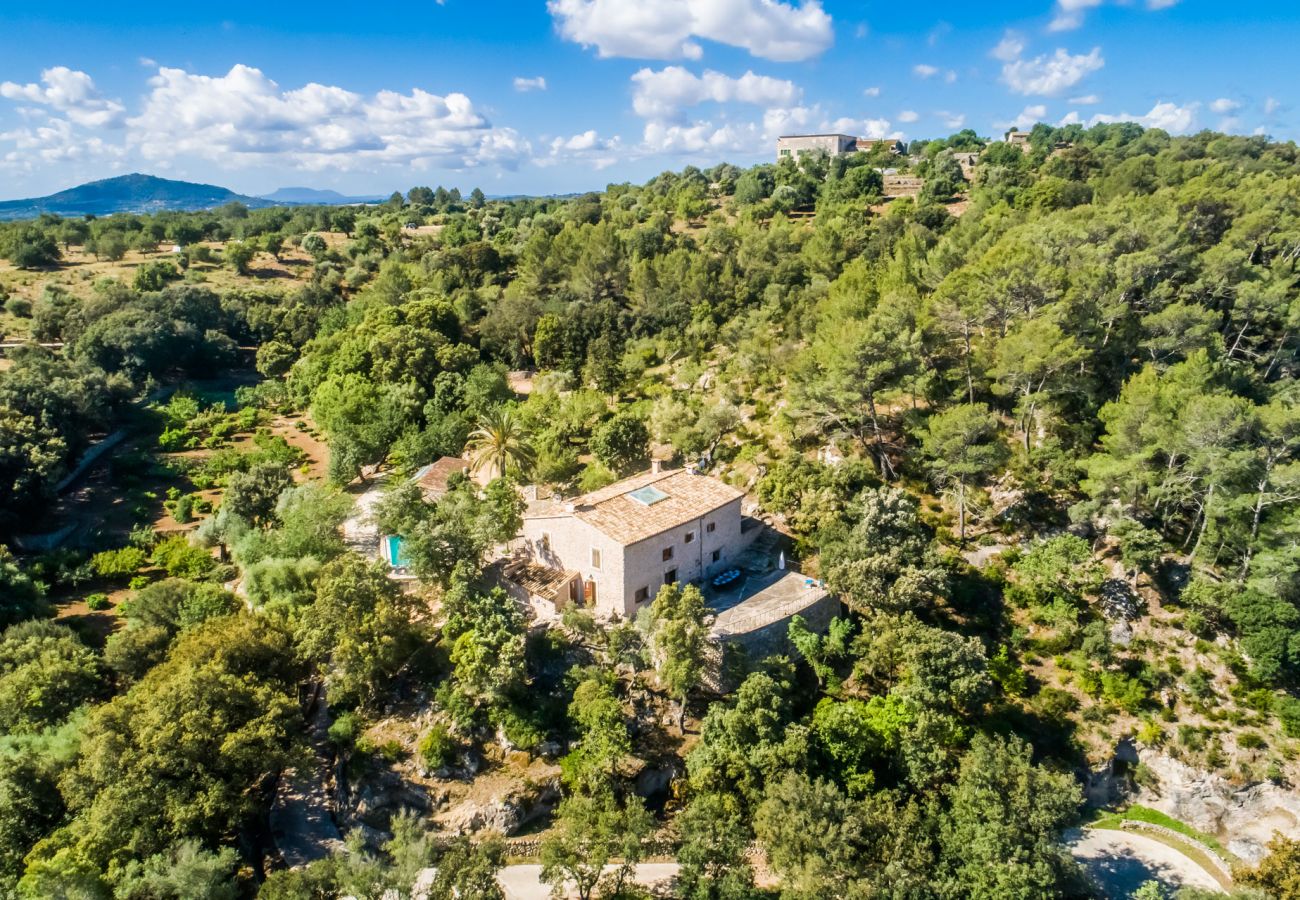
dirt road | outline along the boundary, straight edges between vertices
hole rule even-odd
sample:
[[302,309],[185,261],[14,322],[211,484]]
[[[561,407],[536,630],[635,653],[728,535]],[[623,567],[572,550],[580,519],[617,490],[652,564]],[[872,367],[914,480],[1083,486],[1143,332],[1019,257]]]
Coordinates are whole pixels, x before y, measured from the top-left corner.
[[1067,834],[1067,846],[1074,857],[1101,888],[1106,896],[1115,900],[1127,900],[1140,885],[1149,880],[1156,880],[1171,893],[1183,887],[1197,887],[1221,892],[1222,888],[1216,879],[1198,864],[1178,851],[1149,837],[1137,833],[1103,829],[1086,829]]

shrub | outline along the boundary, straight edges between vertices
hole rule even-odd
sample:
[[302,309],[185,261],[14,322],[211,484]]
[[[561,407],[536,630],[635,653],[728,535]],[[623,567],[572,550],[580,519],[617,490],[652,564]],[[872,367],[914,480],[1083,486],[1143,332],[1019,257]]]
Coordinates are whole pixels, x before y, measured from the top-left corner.
[[132,575],[144,565],[147,559],[147,553],[139,547],[130,546],[101,552],[94,555],[91,560],[91,566],[95,573],[102,577],[111,578]]
[[353,712],[344,712],[338,716],[328,729],[329,740],[339,748],[343,750],[349,750],[353,748],[361,729],[361,723],[358,717]]
[[1275,703],[1276,712],[1285,735],[1291,738],[1300,738],[1300,699],[1287,695],[1281,695],[1276,698]]
[[8,313],[18,318],[30,318],[32,314],[32,304],[30,300],[16,296],[12,296],[5,303],[5,308]]
[[1137,740],[1144,745],[1151,747],[1159,746],[1164,741],[1164,730],[1158,723],[1153,720],[1147,719],[1139,727],[1136,736]]
[[1244,749],[1252,750],[1265,748],[1267,744],[1266,740],[1257,732],[1251,731],[1247,731],[1240,734],[1237,741],[1238,746]]
[[207,550],[191,545],[184,535],[170,535],[158,543],[153,550],[152,561],[166,570],[169,575],[188,578],[200,578],[209,573],[217,564]]
[[193,517],[195,502],[195,496],[191,494],[186,494],[177,498],[173,506],[172,513],[175,520],[179,523],[188,523]]
[[434,724],[420,740],[417,748],[421,758],[429,768],[434,769],[451,765],[455,760],[457,748],[457,743],[446,726],[441,724]]
[[151,584],[151,579],[145,575],[136,575],[129,580],[128,587],[133,591],[138,591]]
[[1079,705],[1077,698],[1070,692],[1060,688],[1046,687],[1038,695],[1038,706],[1045,717],[1054,720],[1061,720],[1077,709]]
[[1011,659],[1006,646],[1002,646],[994,656],[988,660],[988,672],[1009,696],[1022,696],[1027,688],[1027,677],[1026,673],[1015,660]]
[[93,593],[86,598],[86,602],[89,609],[93,611],[101,611],[110,608],[111,604],[107,595],[103,593]]

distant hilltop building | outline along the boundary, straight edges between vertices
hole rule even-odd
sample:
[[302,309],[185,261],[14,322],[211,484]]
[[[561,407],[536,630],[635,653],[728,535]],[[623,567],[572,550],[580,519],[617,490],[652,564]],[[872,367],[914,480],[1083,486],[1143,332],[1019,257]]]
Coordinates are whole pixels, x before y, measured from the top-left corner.
[[902,141],[891,139],[867,139],[845,134],[828,134],[790,135],[777,137],[777,160],[787,157],[797,158],[806,153],[823,153],[829,156],[843,156],[858,152],[869,152],[882,145],[886,146],[893,154],[902,155],[906,149]]
[[1031,153],[1033,148],[1030,142],[1030,133],[1023,131],[1013,131],[1006,131],[1005,138],[1006,143],[1019,148],[1024,153]]

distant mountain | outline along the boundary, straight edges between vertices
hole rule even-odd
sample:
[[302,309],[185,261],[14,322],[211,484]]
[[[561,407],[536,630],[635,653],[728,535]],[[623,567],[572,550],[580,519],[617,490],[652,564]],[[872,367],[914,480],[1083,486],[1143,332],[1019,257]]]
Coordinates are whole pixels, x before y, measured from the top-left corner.
[[184,211],[205,209],[231,202],[239,202],[251,207],[262,207],[274,205],[271,201],[242,195],[219,186],[172,180],[136,173],[88,183],[44,197],[0,202],[0,220],[31,218],[47,212],[64,216],[105,215],[116,213],[146,213],[164,211]]
[[260,199],[282,204],[321,205],[333,205],[355,203],[369,203],[382,201],[387,198],[379,195],[347,196],[333,190],[321,190],[305,187],[286,187],[269,194],[260,195]]

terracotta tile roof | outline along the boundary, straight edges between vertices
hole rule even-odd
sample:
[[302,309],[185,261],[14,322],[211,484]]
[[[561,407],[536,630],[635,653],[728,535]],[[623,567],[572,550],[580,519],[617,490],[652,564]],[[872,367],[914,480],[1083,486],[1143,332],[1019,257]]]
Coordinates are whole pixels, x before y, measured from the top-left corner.
[[469,464],[464,460],[458,457],[443,457],[422,468],[414,475],[413,479],[421,488],[427,498],[435,499],[447,493],[448,489],[448,479],[456,472],[469,472]]
[[[575,516],[621,544],[633,544],[704,516],[744,496],[742,492],[715,478],[692,474],[683,470],[664,472],[645,472],[572,500]],[[650,486],[663,495],[661,499],[652,492],[647,503],[630,495]]]
[[539,597],[554,602],[567,599],[567,588],[570,581],[578,576],[577,572],[563,570],[522,560],[513,560],[505,563],[501,570],[501,575],[533,596]]

